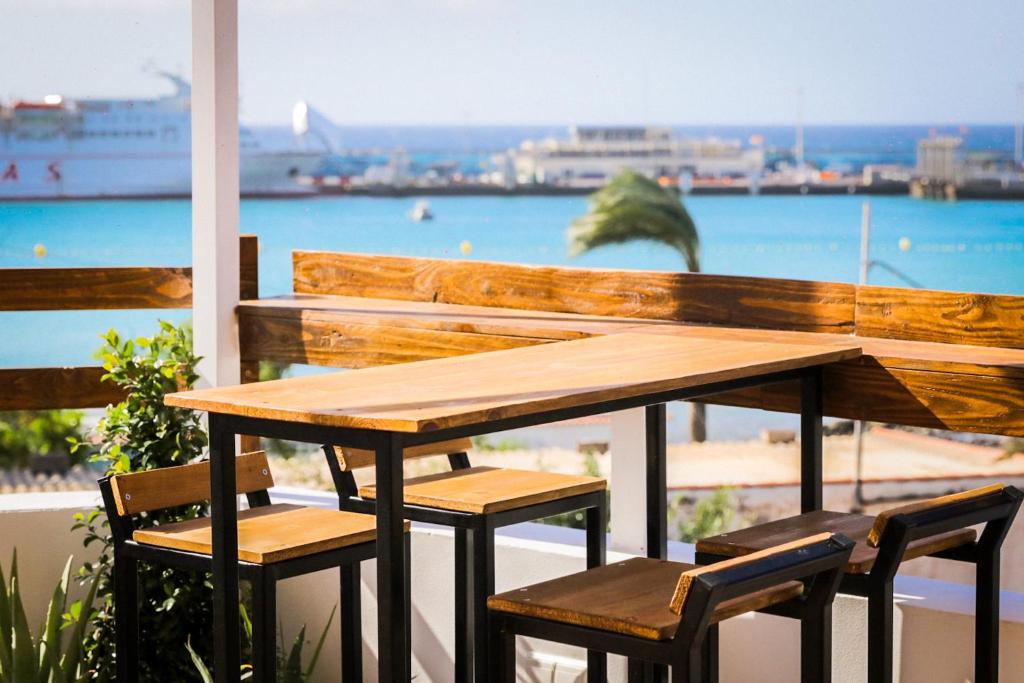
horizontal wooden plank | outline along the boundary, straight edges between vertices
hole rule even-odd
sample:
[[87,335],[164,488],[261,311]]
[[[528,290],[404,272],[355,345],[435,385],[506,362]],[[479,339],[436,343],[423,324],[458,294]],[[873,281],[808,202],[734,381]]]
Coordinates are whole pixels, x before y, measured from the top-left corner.
[[[118,512],[122,516],[132,515],[143,512],[159,510],[206,501],[210,499],[211,477],[209,460],[184,465],[163,467],[145,471],[116,475],[110,481]],[[265,451],[240,454],[235,460],[236,490],[240,495],[272,488],[274,484]]]
[[293,294],[240,302],[239,311],[244,314],[263,315],[280,315],[287,311],[307,311],[350,322],[455,332],[565,340],[577,339],[634,327],[640,322],[656,324],[660,321],[502,308],[346,296]]
[[[828,365],[825,369],[824,411],[827,416],[957,431],[1014,436],[1024,436],[1024,380],[1018,378],[886,368],[870,357]],[[790,383],[705,398],[704,402],[786,412],[799,412],[799,391],[795,384]]]
[[985,346],[1024,349],[1024,296],[1014,296],[870,286],[862,286],[857,289],[856,302],[856,333],[861,336]]
[[185,308],[191,307],[191,269],[183,267],[106,267],[102,268],[0,268],[0,311],[17,311]]
[[516,265],[488,262],[432,259],[330,252],[294,251],[293,256],[293,288],[296,293],[350,296],[510,308],[555,312],[706,323],[793,330],[853,332],[855,287],[848,284],[701,274]]
[[100,382],[105,370],[100,367],[59,367],[61,368],[0,369],[0,410],[30,410],[96,408],[119,402],[123,397],[122,390],[111,382]]
[[542,343],[546,340],[453,332],[349,322],[313,312],[287,311],[274,315],[242,311],[238,314],[242,361],[272,360],[280,362],[309,364],[352,369],[370,367],[514,348]]
[[798,332],[727,327],[669,324],[645,325],[622,329],[617,331],[641,331],[645,333],[712,339],[841,346],[855,343],[861,346],[864,356],[872,358],[885,367],[1006,377],[1024,378],[1024,349],[970,346],[970,345],[888,339],[850,335]]

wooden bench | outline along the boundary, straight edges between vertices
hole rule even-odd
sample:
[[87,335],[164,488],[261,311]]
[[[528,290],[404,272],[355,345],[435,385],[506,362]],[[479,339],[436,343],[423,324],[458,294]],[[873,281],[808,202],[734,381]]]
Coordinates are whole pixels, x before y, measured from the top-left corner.
[[[243,361],[271,360],[348,368],[357,368],[487,351],[651,328],[673,335],[821,344],[850,342],[851,336],[865,349],[863,358],[835,363],[826,367],[825,413],[830,416],[972,432],[1024,436],[1024,297],[905,289],[822,282],[698,274],[563,268],[343,253],[296,251],[293,256],[293,295],[242,302],[238,309]],[[712,402],[792,412],[800,407],[796,387],[784,385],[716,396]]]

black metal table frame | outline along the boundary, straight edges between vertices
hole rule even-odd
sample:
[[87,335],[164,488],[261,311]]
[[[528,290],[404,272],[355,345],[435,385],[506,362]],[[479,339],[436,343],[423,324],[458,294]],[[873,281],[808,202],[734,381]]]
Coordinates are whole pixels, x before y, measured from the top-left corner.
[[687,400],[735,390],[797,380],[801,383],[801,510],[805,512],[822,508],[822,365],[812,366],[608,400],[426,432],[404,432],[321,425],[266,418],[257,418],[209,412],[209,430],[211,473],[211,512],[215,675],[218,681],[239,682],[240,650],[238,590],[236,486],[234,460],[236,435],[248,435],[318,444],[334,444],[374,451],[377,500],[378,681],[408,681],[406,590],[407,571],[403,533],[403,450],[409,447],[539,425],[646,406],[646,508],[648,557],[667,558],[666,433],[665,402]]

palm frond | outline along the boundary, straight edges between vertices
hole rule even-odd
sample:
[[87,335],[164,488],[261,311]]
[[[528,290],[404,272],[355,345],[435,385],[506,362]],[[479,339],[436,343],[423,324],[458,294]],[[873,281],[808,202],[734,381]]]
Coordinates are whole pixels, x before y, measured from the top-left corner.
[[682,255],[689,271],[699,271],[699,238],[695,224],[676,193],[660,186],[657,182],[632,171],[625,171],[617,176],[605,187],[590,196],[588,213],[572,221],[567,232],[570,255],[577,255],[603,246],[639,240],[647,240],[670,246]]

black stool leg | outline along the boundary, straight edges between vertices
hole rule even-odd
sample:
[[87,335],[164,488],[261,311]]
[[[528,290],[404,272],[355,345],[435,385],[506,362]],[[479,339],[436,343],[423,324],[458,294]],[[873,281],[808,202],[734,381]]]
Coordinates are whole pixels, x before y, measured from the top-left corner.
[[139,681],[139,652],[138,643],[139,629],[138,614],[139,610],[138,597],[138,560],[116,553],[114,564],[114,615],[115,619],[117,679],[121,681]]
[[660,682],[664,680],[667,672],[664,666],[631,658],[628,660],[627,677],[628,683],[645,683]]
[[996,550],[991,553],[985,553],[978,557],[976,568],[976,612],[975,635],[975,683],[994,683],[998,680],[999,656],[999,618],[1000,552]]
[[[604,492],[601,492],[598,505],[586,509],[587,569],[594,568],[605,564],[606,556],[606,510],[607,504]],[[607,655],[603,652],[588,649],[587,658],[588,663],[587,672],[588,683],[598,682],[603,683],[607,682]]]
[[491,683],[516,683],[516,669],[515,634],[506,631],[500,617],[496,617],[492,615],[490,621],[488,629],[489,650],[491,655],[490,670],[487,680]]
[[[831,613],[832,605],[829,603],[822,606],[810,609],[803,617],[800,622],[801,632],[801,682],[806,683],[828,683],[831,679],[831,626],[832,622]],[[873,655],[869,651],[869,658]]]
[[868,597],[868,683],[891,683],[893,678],[893,585],[891,581],[883,581],[871,586]]
[[277,666],[276,635],[276,585],[274,577],[268,571],[260,570],[251,582],[253,606],[251,618],[253,629],[253,679],[255,683],[272,683],[276,682]]
[[362,643],[361,620],[361,568],[359,563],[340,566],[341,614],[341,683],[362,683]]
[[488,631],[487,627],[488,613],[486,604],[488,597],[494,594],[495,581],[494,538],[494,529],[489,523],[487,517],[483,517],[473,530],[473,653],[475,677],[476,683],[483,683],[487,682],[488,666]]
[[703,646],[702,661],[703,683],[718,683],[719,631],[718,624],[713,624],[708,627]]
[[688,647],[677,659],[671,667],[671,683],[699,683],[702,679],[702,670],[701,663],[705,649],[703,643],[693,646]]
[[454,586],[455,600],[455,683],[471,683],[473,676],[472,657],[470,646],[472,639],[472,616],[471,612],[472,596],[472,588],[469,578],[471,572],[469,548],[468,529],[455,528]]
[[411,545],[411,534],[406,531],[404,539],[404,549],[406,561],[405,584],[404,588],[406,608],[405,620],[406,626],[406,670],[412,678],[412,599],[411,584],[412,580]]

